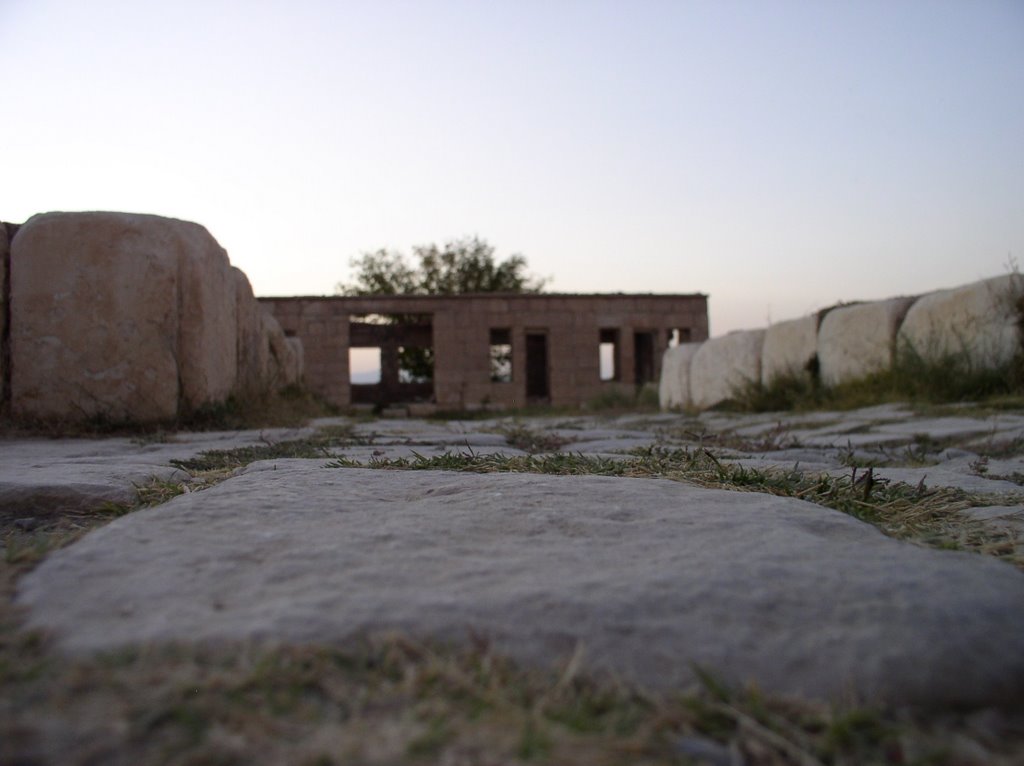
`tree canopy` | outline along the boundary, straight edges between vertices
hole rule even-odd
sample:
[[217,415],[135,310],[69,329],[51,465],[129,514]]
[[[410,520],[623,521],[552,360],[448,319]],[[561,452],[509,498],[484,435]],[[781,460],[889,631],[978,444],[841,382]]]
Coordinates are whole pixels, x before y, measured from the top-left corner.
[[481,238],[473,236],[447,242],[442,249],[434,244],[417,246],[412,249],[416,262],[413,266],[401,252],[383,249],[365,253],[350,262],[355,275],[352,282],[336,284],[336,292],[341,295],[360,296],[395,294],[440,295],[494,292],[528,293],[541,291],[546,281],[527,273],[527,261],[523,255],[514,254],[502,262],[496,262],[494,247]]

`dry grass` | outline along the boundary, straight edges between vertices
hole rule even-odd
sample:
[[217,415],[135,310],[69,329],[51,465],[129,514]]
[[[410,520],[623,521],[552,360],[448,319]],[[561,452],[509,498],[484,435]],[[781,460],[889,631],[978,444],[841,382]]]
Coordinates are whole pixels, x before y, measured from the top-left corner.
[[700,686],[671,695],[654,695],[614,681],[588,678],[576,656],[550,672],[525,671],[492,652],[481,639],[461,650],[425,645],[400,636],[370,639],[343,647],[237,645],[148,647],[71,661],[50,653],[41,637],[5,630],[0,680],[5,691],[0,708],[0,762],[32,764],[395,764],[399,763],[621,765],[702,763],[787,764],[1013,764],[1024,754],[1024,717],[995,710],[925,717],[910,712],[844,708],[768,697],[753,690],[729,690],[706,674]]

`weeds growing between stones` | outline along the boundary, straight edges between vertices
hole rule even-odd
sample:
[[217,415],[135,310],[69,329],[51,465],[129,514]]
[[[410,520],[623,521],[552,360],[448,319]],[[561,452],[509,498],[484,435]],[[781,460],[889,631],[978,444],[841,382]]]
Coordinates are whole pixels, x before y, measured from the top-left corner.
[[332,455],[330,449],[373,444],[373,436],[356,435],[353,425],[344,424],[320,429],[316,435],[307,438],[225,450],[212,450],[204,452],[196,457],[184,460],[171,460],[172,464],[189,471],[230,471],[260,460],[267,460],[291,458],[318,458]]

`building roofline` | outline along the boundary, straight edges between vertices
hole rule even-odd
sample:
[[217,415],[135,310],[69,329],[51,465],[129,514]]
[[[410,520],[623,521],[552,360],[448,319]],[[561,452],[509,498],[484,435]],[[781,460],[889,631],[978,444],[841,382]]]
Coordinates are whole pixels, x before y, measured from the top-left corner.
[[688,298],[707,298],[709,294],[701,293],[553,293],[480,292],[474,293],[440,294],[391,294],[369,295],[306,295],[284,296],[257,296],[258,300],[274,301],[297,300],[324,301],[355,300],[403,300],[492,298],[497,299],[527,299],[592,298],[596,299],[619,298],[683,299]]

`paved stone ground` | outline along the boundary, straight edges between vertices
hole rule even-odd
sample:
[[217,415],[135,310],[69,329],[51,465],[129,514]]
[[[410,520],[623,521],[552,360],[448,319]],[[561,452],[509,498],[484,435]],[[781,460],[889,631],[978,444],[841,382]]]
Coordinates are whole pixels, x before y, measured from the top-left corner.
[[[1010,565],[974,554],[932,550],[891,539],[852,517],[795,499],[695,487],[667,480],[328,468],[328,455],[318,459],[258,461],[217,486],[119,519],[50,557],[20,583],[19,600],[30,608],[30,624],[52,630],[67,651],[89,651],[143,640],[245,638],[293,641],[342,640],[369,632],[397,630],[456,643],[484,633],[502,650],[527,662],[551,662],[581,648],[590,668],[658,686],[685,684],[697,662],[736,682],[755,681],[767,690],[833,699],[852,696],[912,703],[973,704],[1024,699],[1024,575]],[[961,487],[991,504],[968,510],[972,521],[1024,535],[1024,414],[955,409],[924,418],[901,406],[887,405],[852,412],[793,415],[667,414],[476,421],[319,421],[307,429],[175,436],[155,444],[125,439],[0,441],[0,514],[26,519],[106,501],[124,502],[145,477],[184,478],[169,462],[220,449],[306,438],[319,428],[349,426],[353,444],[330,452],[357,462],[451,452],[516,455],[532,448],[622,458],[635,448],[701,445],[745,465],[838,474],[871,464],[877,478],[917,485]]]

